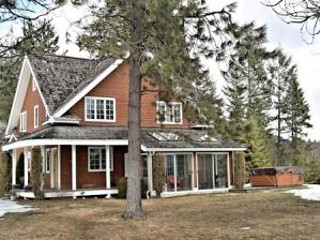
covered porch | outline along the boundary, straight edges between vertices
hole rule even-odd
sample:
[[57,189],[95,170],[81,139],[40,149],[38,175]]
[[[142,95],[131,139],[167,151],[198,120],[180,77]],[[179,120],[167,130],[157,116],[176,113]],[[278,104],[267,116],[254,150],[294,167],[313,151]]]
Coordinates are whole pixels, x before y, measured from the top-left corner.
[[[94,127],[51,127],[9,144],[3,146],[3,150],[12,152],[12,183],[13,187],[17,186],[19,179],[23,188],[15,190],[16,195],[20,197],[33,198],[30,186],[31,150],[34,147],[40,147],[43,163],[44,187],[45,197],[77,197],[105,195],[109,197],[113,194],[117,194],[116,184],[120,178],[127,177],[127,159],[127,129]],[[177,130],[150,129],[142,130],[141,161],[142,168],[141,177],[147,182],[148,188],[147,195],[152,196],[159,194],[163,197],[191,194],[196,194],[216,192],[225,192],[232,188],[233,180],[233,152],[246,149],[232,142],[224,143],[214,138],[210,138],[201,131],[189,130]],[[23,156],[23,173],[21,177],[17,177],[17,167],[22,154]],[[78,139],[74,136],[76,132]]]

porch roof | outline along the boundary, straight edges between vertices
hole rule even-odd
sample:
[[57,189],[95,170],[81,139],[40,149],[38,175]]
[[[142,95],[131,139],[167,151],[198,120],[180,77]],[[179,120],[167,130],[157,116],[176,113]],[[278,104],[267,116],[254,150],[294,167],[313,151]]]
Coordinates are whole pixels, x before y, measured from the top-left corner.
[[[224,140],[220,137],[209,137],[207,133],[208,132],[188,129],[164,129],[156,128],[152,129],[148,128],[141,131],[141,142],[143,151],[209,151],[233,151],[237,150],[241,151],[245,150],[245,147],[230,140]],[[52,144],[56,139],[57,145],[68,145],[75,144],[88,145],[92,144],[96,145],[101,144],[106,144],[127,145],[128,137],[128,128],[97,126],[50,126],[39,131],[20,137],[17,142],[5,145],[3,149],[6,150],[16,148],[8,145],[19,145],[18,142],[27,142],[34,143],[30,146],[36,146],[35,142],[41,142],[41,145],[46,145],[45,142]]]

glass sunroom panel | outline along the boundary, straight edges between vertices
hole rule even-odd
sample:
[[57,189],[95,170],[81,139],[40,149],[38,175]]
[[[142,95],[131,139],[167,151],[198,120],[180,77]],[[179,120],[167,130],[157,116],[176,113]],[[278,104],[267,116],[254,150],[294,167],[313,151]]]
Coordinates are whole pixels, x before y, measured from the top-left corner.
[[165,155],[165,160],[166,184],[167,187],[166,188],[167,191],[174,191],[175,189],[175,185],[174,168],[174,155]]
[[227,163],[228,157],[227,159],[227,154],[219,154],[215,155],[215,187],[218,188],[227,188],[228,186]]
[[177,166],[177,190],[179,191],[183,191],[192,190],[192,174],[191,155],[189,154],[180,154],[176,156]]
[[199,154],[197,155],[198,161],[198,177],[199,189],[212,189],[214,188],[213,181],[213,155],[211,154]]

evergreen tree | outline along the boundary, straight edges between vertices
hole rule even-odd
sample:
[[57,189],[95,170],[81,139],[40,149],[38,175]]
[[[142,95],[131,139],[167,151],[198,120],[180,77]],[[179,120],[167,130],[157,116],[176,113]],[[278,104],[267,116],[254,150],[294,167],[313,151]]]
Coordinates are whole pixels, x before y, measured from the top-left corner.
[[274,165],[277,166],[281,162],[282,162],[281,158],[284,157],[285,144],[286,143],[282,144],[286,130],[286,126],[284,122],[285,116],[285,109],[286,105],[285,101],[285,97],[287,93],[289,84],[290,72],[291,74],[293,69],[291,58],[286,56],[280,49],[276,51],[276,57],[270,61],[268,68],[269,76],[273,84],[273,109],[275,109],[275,114],[271,117],[274,122],[274,129],[276,133],[276,145]]
[[271,87],[272,85],[270,81],[267,77],[266,65],[267,61],[273,56],[273,53],[269,52],[265,49],[264,44],[266,41],[266,26],[256,27],[253,22],[248,24],[238,28],[234,28],[232,32],[235,40],[232,48],[232,52],[228,61],[227,68],[223,75],[229,85],[225,88],[225,93],[230,96],[234,94],[234,91],[243,92],[243,105],[246,118],[252,115],[256,118],[261,128],[266,130],[269,125],[270,121],[268,116],[268,112],[271,108],[271,104],[270,100],[271,96]]
[[245,138],[247,142],[247,153],[245,159],[246,157],[247,171],[251,168],[260,167],[266,167],[271,165],[270,156],[270,148],[268,148],[268,143],[267,145],[266,139],[267,139],[265,135],[266,133],[260,130],[258,125],[257,120],[254,119],[254,117],[250,116],[245,126]]
[[[129,143],[128,150],[128,184],[126,206],[124,217],[133,217],[142,215],[141,204],[141,196],[140,177],[141,167],[140,156],[141,138],[140,134],[141,124],[140,119],[141,97],[141,82],[144,77],[148,77],[157,86],[165,86],[170,89],[169,94],[176,96],[184,96],[190,85],[190,80],[201,79],[203,76],[200,65],[200,56],[213,57],[217,53],[215,37],[221,33],[230,20],[230,13],[234,11],[235,4],[227,6],[220,11],[208,11],[205,1],[191,0],[187,1],[173,0],[156,1],[152,0],[107,0],[103,6],[92,6],[92,14],[90,24],[84,27],[84,34],[80,37],[78,42],[80,47],[90,50],[97,57],[107,57],[111,56],[124,59],[129,64],[129,109],[128,114],[129,124],[128,139]],[[144,89],[144,94],[148,91]]]
[[305,99],[303,90],[301,88],[297,78],[297,70],[295,65],[291,70],[289,74],[290,77],[288,89],[286,95],[284,99],[285,105],[285,111],[284,111],[286,115],[284,120],[287,126],[288,132],[290,137],[293,162],[294,165],[301,163],[301,155],[304,151],[305,147],[302,141],[306,135],[305,130],[312,127],[310,120],[309,105]]
[[58,43],[59,38],[58,38],[50,21],[45,20],[37,22],[25,21],[22,29],[23,35],[21,40],[20,38],[11,40],[13,46],[10,50],[7,51],[7,55],[0,59],[0,121],[7,121],[9,117],[12,104],[17,83],[19,77],[19,73],[25,54],[30,53],[51,54],[57,52],[59,48]]

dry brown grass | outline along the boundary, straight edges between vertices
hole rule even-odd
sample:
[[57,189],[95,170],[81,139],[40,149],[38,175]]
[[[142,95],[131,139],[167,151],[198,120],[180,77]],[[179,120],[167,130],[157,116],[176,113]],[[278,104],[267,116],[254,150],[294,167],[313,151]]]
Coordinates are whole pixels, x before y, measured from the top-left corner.
[[124,205],[123,200],[109,199],[79,199],[75,200],[69,199],[60,200],[26,201],[25,203],[40,209],[34,212],[10,214],[0,221],[0,239],[110,239],[114,240],[123,239],[221,239],[225,240],[234,239],[320,239],[320,202],[313,202],[305,201],[286,193],[281,190],[264,192],[257,192],[228,195],[207,195],[182,197],[167,199],[155,199],[143,201],[144,217],[133,220],[122,220],[121,215]]

